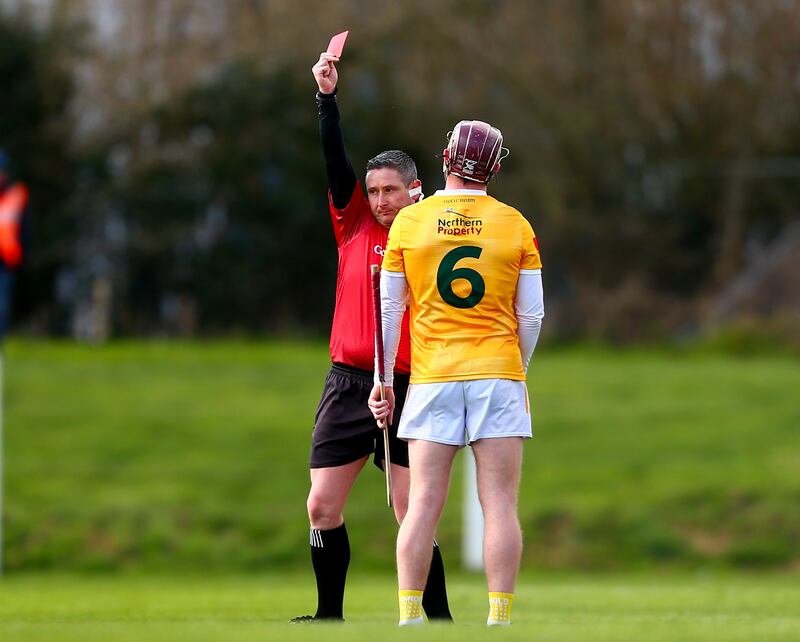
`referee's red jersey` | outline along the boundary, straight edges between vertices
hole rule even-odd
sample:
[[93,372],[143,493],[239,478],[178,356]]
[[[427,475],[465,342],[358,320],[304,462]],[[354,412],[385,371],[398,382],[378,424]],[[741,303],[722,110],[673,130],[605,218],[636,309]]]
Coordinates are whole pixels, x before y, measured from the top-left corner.
[[[329,207],[339,254],[335,309],[330,340],[331,361],[370,371],[374,370],[374,328],[370,265],[381,265],[389,231],[378,223],[372,213],[367,199],[362,190],[361,183],[357,182],[347,206],[341,210],[334,207],[329,191]],[[400,342],[394,372],[410,373],[409,317],[407,311],[403,319]]]

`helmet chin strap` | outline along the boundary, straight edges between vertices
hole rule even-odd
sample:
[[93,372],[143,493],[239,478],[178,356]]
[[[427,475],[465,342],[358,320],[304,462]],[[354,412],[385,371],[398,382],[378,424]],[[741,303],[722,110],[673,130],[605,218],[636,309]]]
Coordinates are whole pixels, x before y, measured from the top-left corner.
[[[424,197],[421,186],[417,186],[408,190],[409,196],[417,202],[423,199]],[[415,197],[419,196],[419,198]]]

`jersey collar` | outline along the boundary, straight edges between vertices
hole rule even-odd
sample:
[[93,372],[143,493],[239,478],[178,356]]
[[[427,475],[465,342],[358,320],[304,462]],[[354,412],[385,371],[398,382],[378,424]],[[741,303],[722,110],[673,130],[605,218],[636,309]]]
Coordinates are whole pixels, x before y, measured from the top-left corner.
[[435,196],[468,195],[488,195],[486,191],[481,190],[467,189],[444,189],[442,190],[437,190],[434,195]]

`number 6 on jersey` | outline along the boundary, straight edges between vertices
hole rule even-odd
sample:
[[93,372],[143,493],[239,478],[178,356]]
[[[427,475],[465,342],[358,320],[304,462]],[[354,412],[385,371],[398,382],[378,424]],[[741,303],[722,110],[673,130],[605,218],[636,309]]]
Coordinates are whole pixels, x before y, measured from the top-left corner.
[[[474,307],[483,299],[485,292],[485,282],[480,273],[473,269],[464,267],[455,268],[456,263],[465,258],[479,258],[482,252],[482,248],[475,246],[460,246],[447,253],[442,260],[437,271],[437,289],[444,302],[456,308],[465,309]],[[463,279],[469,282],[471,286],[471,293],[463,298],[453,291],[453,282],[458,279]]]

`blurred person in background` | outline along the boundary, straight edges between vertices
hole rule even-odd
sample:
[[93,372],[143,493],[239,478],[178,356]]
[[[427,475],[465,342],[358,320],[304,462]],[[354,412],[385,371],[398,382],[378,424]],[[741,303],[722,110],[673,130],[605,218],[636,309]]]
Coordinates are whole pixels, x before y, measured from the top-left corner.
[[[355,480],[371,454],[377,467],[384,468],[383,436],[366,405],[372,388],[375,345],[370,266],[382,261],[389,229],[398,211],[423,196],[414,161],[400,150],[383,151],[366,164],[366,197],[348,158],[343,139],[336,96],[338,74],[335,64],[340,58],[324,52],[311,70],[318,85],[317,100],[322,148],[329,184],[329,209],[339,256],[335,309],[330,341],[331,367],[316,414],[310,455],[311,487],[307,501],[310,529],[311,558],[317,584],[318,604],[316,614],[294,618],[293,623],[343,619],[343,598],[351,551],[343,514],[344,506]],[[443,561],[432,534],[427,546],[432,560],[421,603],[429,619],[451,620],[446,591]],[[397,522],[402,523],[408,505],[408,445],[396,437],[397,423],[388,426],[393,487],[392,498]],[[395,375],[395,391],[398,407],[402,407],[410,366],[408,323],[405,319]]]
[[10,159],[4,150],[0,148],[0,342],[4,339],[9,325],[15,273],[22,263],[29,229],[29,217],[27,213],[29,198],[28,188],[24,183],[11,180]]
[[517,508],[523,441],[533,435],[525,375],[545,316],[538,242],[529,221],[517,210],[487,195],[487,184],[498,171],[505,153],[501,132],[484,121],[459,121],[450,136],[442,157],[446,186],[427,199],[400,211],[390,231],[381,274],[381,288],[386,374],[386,400],[381,400],[377,384],[370,395],[370,406],[377,420],[397,419],[390,378],[399,342],[401,324],[409,301],[412,355],[410,384],[397,435],[409,443],[410,471],[409,505],[397,539],[398,590],[401,626],[423,623],[419,607],[430,560],[428,542],[434,535],[446,500],[454,457],[460,448],[470,445],[475,455],[479,498],[484,518],[484,556],[489,598],[488,626],[509,625],[515,585],[521,557],[522,538]]

